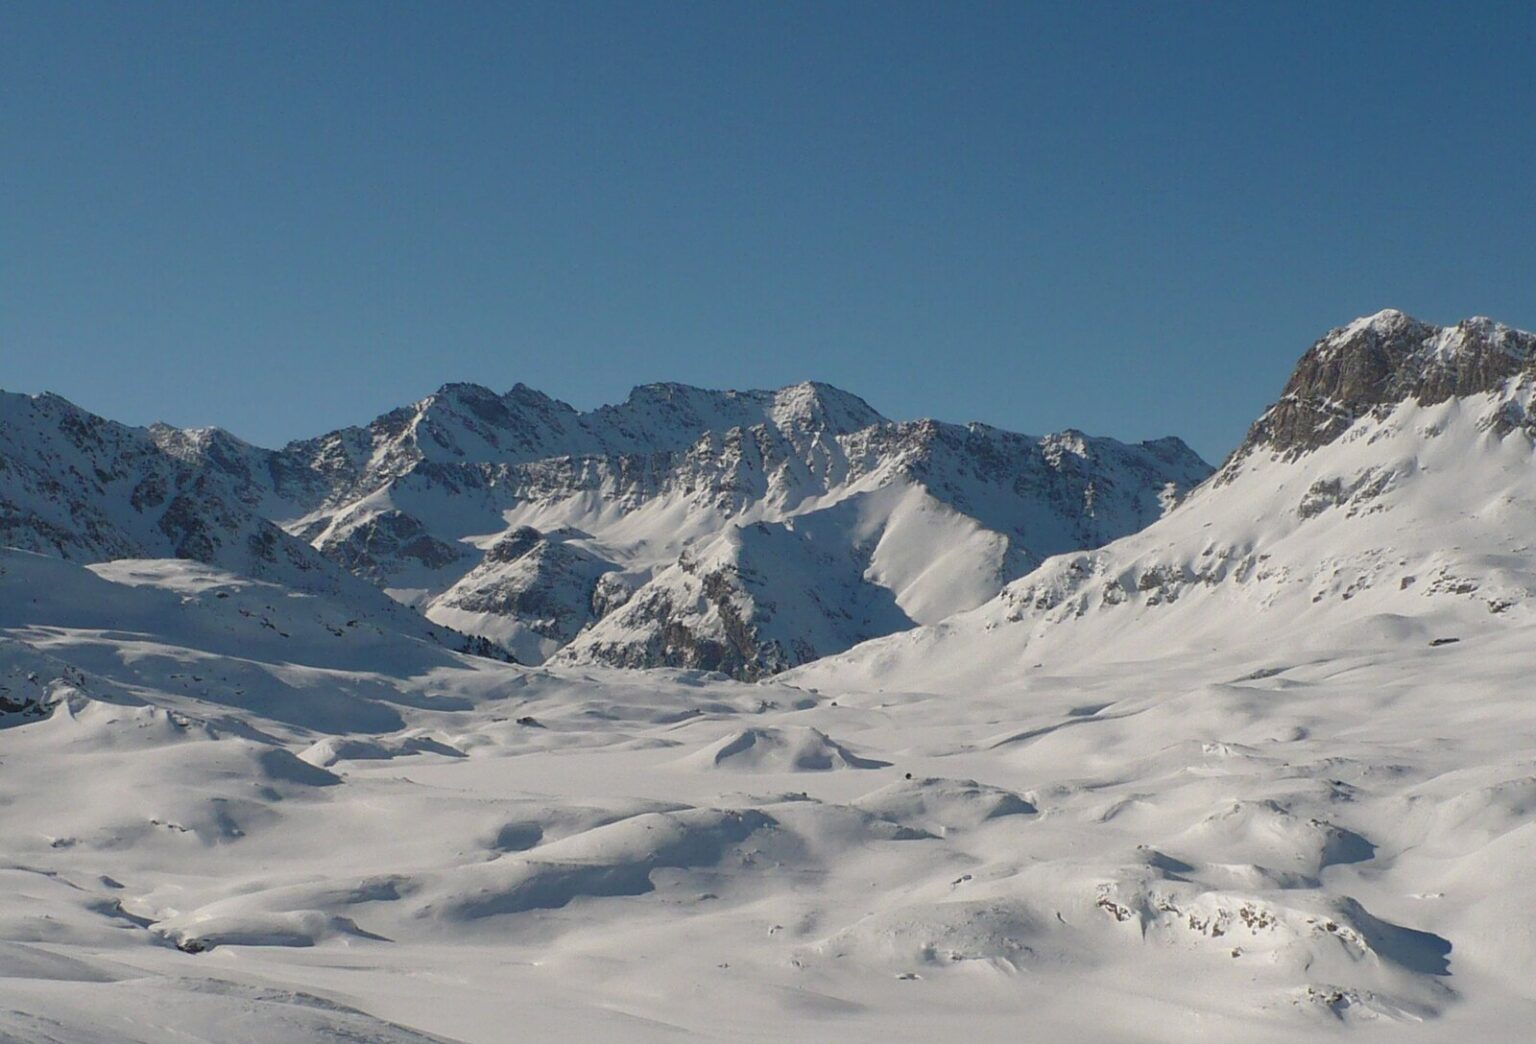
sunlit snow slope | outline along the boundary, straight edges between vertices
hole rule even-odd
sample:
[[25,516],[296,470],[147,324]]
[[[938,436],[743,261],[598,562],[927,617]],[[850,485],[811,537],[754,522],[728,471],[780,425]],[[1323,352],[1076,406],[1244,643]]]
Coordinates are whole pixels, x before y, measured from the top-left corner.
[[[944,1036],[1075,1041],[1526,1040],[1536,1008],[1536,708],[1533,701],[1536,339],[1480,319],[1443,329],[1384,312],[1333,331],[1305,354],[1289,386],[1219,473],[1142,533],[1048,560],[980,607],[748,685],[707,671],[509,664],[446,649],[408,615],[358,614],[344,591],[238,574],[228,562],[144,557],[94,563],[30,551],[0,551],[0,1038],[59,1041],[931,1040]],[[733,562],[799,579],[848,569],[810,516],[741,526]],[[894,552],[876,568],[918,582],[922,558]],[[852,497],[828,525],[843,534],[863,523]],[[507,532],[509,561],[549,537]],[[587,560],[549,548],[550,568],[581,573]],[[711,572],[702,546],[692,567],[679,585]],[[934,583],[924,603],[941,613],[947,591]]]
[[371,423],[272,451],[252,448],[219,431],[153,430],[167,453],[228,485],[243,502],[440,623],[493,639],[523,661],[704,668],[752,679],[980,604],[1053,552],[1096,546],[1147,525],[1210,470],[1177,438],[1132,445],[1067,432],[1038,439],[977,425],[887,421],[859,398],[823,384],[806,383],[772,391],[709,391],[676,384],[644,385],[622,403],[583,413],[521,385],[504,395],[456,383]]
[[1333,331],[1304,356],[1282,399],[1265,413],[1225,465],[1167,517],[1105,548],[1055,557],[980,608],[928,628],[864,646],[844,658],[811,668],[800,677],[877,682],[888,677],[949,690],[1026,670],[1058,651],[1130,659],[1176,649],[1194,652],[1244,643],[1329,641],[1347,628],[1388,637],[1402,633],[1429,638],[1525,621],[1536,597],[1536,474],[1531,446],[1536,433],[1536,337],[1480,318],[1441,329],[1389,310]]

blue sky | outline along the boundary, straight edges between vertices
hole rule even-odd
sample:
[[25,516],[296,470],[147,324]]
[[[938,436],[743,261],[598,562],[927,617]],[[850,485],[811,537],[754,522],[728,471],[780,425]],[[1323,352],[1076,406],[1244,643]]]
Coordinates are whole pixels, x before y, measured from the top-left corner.
[[582,407],[622,398],[633,384],[669,379],[715,387],[763,387],[817,378],[854,390],[890,416],[982,421],[1034,433],[1071,426],[1133,440],[1176,432],[1214,461],[1277,394],[1297,355],[1327,328],[1390,305],[1437,322],[1479,313],[1536,329],[1536,4],[856,3],[382,3],[6,4],[0,17],[0,156],[0,388],[56,391],[117,420],[222,426],[265,445],[363,420],[452,380],[533,385]]

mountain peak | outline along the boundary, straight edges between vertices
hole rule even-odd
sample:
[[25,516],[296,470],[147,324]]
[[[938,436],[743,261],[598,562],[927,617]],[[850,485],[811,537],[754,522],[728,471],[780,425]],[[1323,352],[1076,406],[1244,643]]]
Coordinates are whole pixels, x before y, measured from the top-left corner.
[[809,380],[778,389],[774,394],[775,414],[780,417],[819,421],[827,427],[840,431],[853,431],[883,422],[887,419],[860,397],[825,383]]
[[806,381],[773,390],[711,390],[673,381],[636,386],[622,405],[600,407],[596,414],[631,418],[642,415],[696,431],[721,430],[767,424],[781,429],[824,430],[844,435],[887,420],[856,395],[820,382]]
[[501,397],[504,401],[526,407],[557,410],[561,412],[574,412],[574,407],[522,382],[518,382]]
[[1372,330],[1378,332],[1387,332],[1408,326],[1425,324],[1404,312],[1394,308],[1386,308],[1370,315],[1362,316],[1339,329],[1351,334],[1366,330]]
[[1536,336],[1483,317],[1474,317],[1450,326],[1436,326],[1390,308],[1333,329],[1304,353],[1278,401],[1261,416],[1232,458],[1234,462],[1260,446],[1291,456],[1331,443],[1358,419],[1411,400],[1423,405],[1500,390],[1507,380],[1523,373],[1536,378]]
[[453,401],[480,402],[494,399],[498,400],[502,397],[488,387],[474,382],[447,382],[440,386],[429,398],[436,400],[446,399]]

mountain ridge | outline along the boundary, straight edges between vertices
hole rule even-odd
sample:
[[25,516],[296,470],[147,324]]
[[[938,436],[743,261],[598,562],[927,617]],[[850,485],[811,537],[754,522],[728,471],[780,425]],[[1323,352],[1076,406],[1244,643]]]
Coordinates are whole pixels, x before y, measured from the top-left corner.
[[1523,522],[1536,514],[1536,336],[1483,318],[1437,327],[1389,309],[1330,331],[1301,357],[1279,400],[1262,413],[1245,441],[1215,474],[1149,527],[1101,546],[1053,557],[979,608],[905,634],[888,637],[793,673],[818,683],[845,676],[877,679],[900,674],[942,687],[974,672],[1025,672],[1056,649],[1098,636],[1107,655],[1133,656],[1206,638],[1218,644],[1249,641],[1254,628],[1269,633],[1374,633],[1371,628],[1445,628],[1450,634],[1536,613],[1536,570]]
[[[719,669],[752,678],[981,601],[1052,552],[1097,544],[1147,524],[1208,473],[1210,468],[1176,437],[1129,445],[1072,430],[1036,438],[981,424],[889,420],[855,394],[808,380],[774,390],[713,391],[673,382],[639,385],[621,402],[581,411],[520,383],[502,394],[476,384],[454,382],[374,420],[267,451],[219,429],[147,428],[154,446],[246,511],[272,521],[329,559],[446,625],[494,640],[525,661],[540,662],[572,644],[567,661]],[[803,586],[829,570],[841,580],[807,604],[770,570],[741,561],[762,538],[803,562],[783,573]],[[788,626],[777,606],[796,604],[811,617]],[[639,592],[645,594],[607,628],[597,628]],[[936,570],[918,567],[925,558],[947,563]],[[788,520],[804,514],[798,534]]]
[[1300,358],[1278,401],[1260,416],[1228,461],[1238,460],[1260,447],[1272,447],[1283,452],[1317,448],[1337,438],[1356,419],[1411,398],[1423,406],[1493,390],[1502,382],[1520,375],[1536,378],[1536,336],[1479,315],[1444,327],[1418,320],[1396,309],[1386,309],[1331,330]]
[[[1341,518],[1388,510],[1418,483],[1419,431],[1432,440],[1453,426],[1460,441],[1535,433],[1536,337],[1481,316],[1440,327],[1389,308],[1330,330],[1302,355],[1280,395],[1215,473],[1176,437],[1126,444],[1069,430],[1036,438],[981,424],[889,420],[856,395],[813,380],[772,390],[712,391],[670,381],[639,385],[621,402],[582,411],[520,383],[504,393],[459,381],[362,424],[265,451],[218,429],[128,428],[100,420],[57,421],[63,428],[110,432],[132,458],[170,460],[151,485],[189,491],[159,524],[185,533],[134,542],[77,510],[85,530],[106,536],[73,549],[77,555],[185,554],[238,570],[268,567],[204,544],[222,529],[250,526],[313,570],[309,548],[442,624],[496,642],[525,662],[711,669],[750,679],[800,666],[884,635],[934,624],[1003,596],[1016,604],[1081,602],[1081,576],[1094,576],[1100,603],[1166,601],[1216,575],[1193,554],[1145,561],[1124,578],[1102,576],[1109,559],[1094,551],[1194,509],[1233,515],[1217,491],[1235,483],[1270,513],[1270,539],[1294,542],[1287,525],[1317,532]],[[1259,573],[1258,551],[1233,538],[1223,546],[1221,577]],[[48,525],[66,531],[70,521],[37,510],[29,546],[45,548]],[[1305,490],[1294,503],[1280,503],[1271,487],[1302,481],[1283,466],[1303,465]],[[1493,583],[1497,603],[1523,604],[1524,580]],[[29,400],[64,417],[91,417],[53,396]],[[1347,446],[1359,437],[1398,455],[1385,463]],[[30,509],[12,504],[11,532]],[[294,545],[261,527],[274,520]],[[1516,482],[1498,497],[1522,501]],[[29,486],[46,484],[35,461]]]

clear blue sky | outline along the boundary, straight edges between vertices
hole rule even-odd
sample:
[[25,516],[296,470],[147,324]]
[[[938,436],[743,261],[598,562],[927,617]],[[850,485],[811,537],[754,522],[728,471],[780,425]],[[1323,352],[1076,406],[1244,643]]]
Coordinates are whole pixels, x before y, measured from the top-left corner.
[[265,445],[360,421],[458,379],[504,389],[521,380],[582,407],[622,398],[632,384],[668,379],[716,387],[764,387],[815,377],[856,391],[890,416],[982,421],[1034,433],[1070,426],[1132,440],[1177,432],[1214,461],[1281,387],[1296,356],[1327,328],[1390,305],[1439,322],[1479,313],[1536,328],[1536,3],[1362,3],[467,3],[7,3],[0,10],[0,388],[55,391],[117,420],[222,426]]

